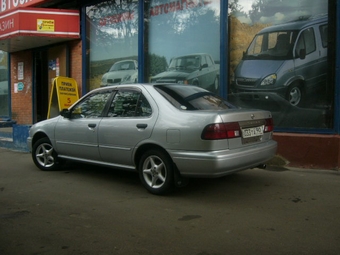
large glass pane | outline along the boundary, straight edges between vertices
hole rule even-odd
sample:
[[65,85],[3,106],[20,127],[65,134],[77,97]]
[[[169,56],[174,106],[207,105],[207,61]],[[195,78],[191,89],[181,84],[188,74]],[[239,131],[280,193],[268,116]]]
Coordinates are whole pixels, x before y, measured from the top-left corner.
[[9,108],[8,104],[9,92],[9,88],[8,69],[8,54],[5,52],[0,50],[0,117],[8,117],[9,115]]
[[86,8],[87,20],[87,42],[88,78],[87,91],[91,90],[100,86],[106,86],[115,84],[130,83],[137,82],[138,74],[138,68],[137,64],[138,56],[138,1],[126,0],[116,0],[114,1],[105,1],[95,5],[90,6]]
[[211,91],[217,92],[219,84],[220,40],[220,0],[212,0],[208,1],[196,0],[184,0],[180,1],[164,0],[153,0],[149,1],[145,1],[146,8],[145,8],[148,19],[146,23],[146,37],[145,39],[147,51],[145,71],[146,80],[151,82],[164,83],[193,84],[207,89]]
[[328,27],[328,0],[308,0],[292,1],[270,0],[230,0],[229,5],[230,75],[230,101],[242,107],[252,107],[270,110],[273,114],[275,126],[279,128],[322,129],[332,127],[334,84],[328,74],[332,63],[328,53],[329,32]]

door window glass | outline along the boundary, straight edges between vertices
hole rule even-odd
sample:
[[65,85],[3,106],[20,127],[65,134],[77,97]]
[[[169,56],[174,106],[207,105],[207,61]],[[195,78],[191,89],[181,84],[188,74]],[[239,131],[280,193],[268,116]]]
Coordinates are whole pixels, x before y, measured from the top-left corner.
[[307,55],[315,51],[316,49],[316,44],[315,40],[314,31],[311,27],[310,29],[305,29],[307,30],[303,31],[297,43],[299,49],[303,48],[307,51],[306,52]]
[[72,109],[72,113],[71,118],[96,118],[101,117],[105,106],[112,92],[108,91],[92,94],[87,97]]

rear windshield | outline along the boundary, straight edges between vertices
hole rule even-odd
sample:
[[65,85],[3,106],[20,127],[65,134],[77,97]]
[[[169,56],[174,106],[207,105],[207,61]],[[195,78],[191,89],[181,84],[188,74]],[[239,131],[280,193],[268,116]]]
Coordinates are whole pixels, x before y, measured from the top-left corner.
[[210,92],[199,87],[188,85],[178,85],[174,84],[172,85],[156,85],[155,89],[169,101],[172,105],[181,110],[222,110],[236,108],[222,98]]

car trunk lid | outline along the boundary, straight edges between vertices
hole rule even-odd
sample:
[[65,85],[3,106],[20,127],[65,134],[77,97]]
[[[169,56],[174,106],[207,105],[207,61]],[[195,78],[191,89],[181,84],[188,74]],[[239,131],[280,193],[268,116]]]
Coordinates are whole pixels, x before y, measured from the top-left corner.
[[273,124],[272,116],[270,112],[261,110],[243,110],[242,112],[238,112],[225,114],[220,114],[221,118],[224,123],[238,123],[240,129],[239,131],[241,136],[229,139],[229,149],[237,148],[248,145],[267,141],[272,138]]

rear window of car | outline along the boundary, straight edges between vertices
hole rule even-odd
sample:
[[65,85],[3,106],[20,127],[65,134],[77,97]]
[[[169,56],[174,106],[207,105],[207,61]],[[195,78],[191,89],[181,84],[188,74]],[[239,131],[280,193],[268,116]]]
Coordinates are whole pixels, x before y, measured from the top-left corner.
[[284,110],[283,108],[287,109],[287,105],[282,102],[287,102],[285,101],[278,101],[276,97],[271,95],[273,94],[271,93],[250,93],[244,92],[246,93],[236,93],[228,95],[228,102],[230,102],[234,105],[241,108],[254,109],[260,109],[269,111],[274,112],[279,112]]
[[196,110],[222,110],[235,108],[236,107],[226,101],[222,98],[208,91],[196,86],[186,85],[180,85],[174,84],[172,85],[155,85],[155,89],[164,97],[174,106],[178,109],[183,110],[187,110],[191,111]]

